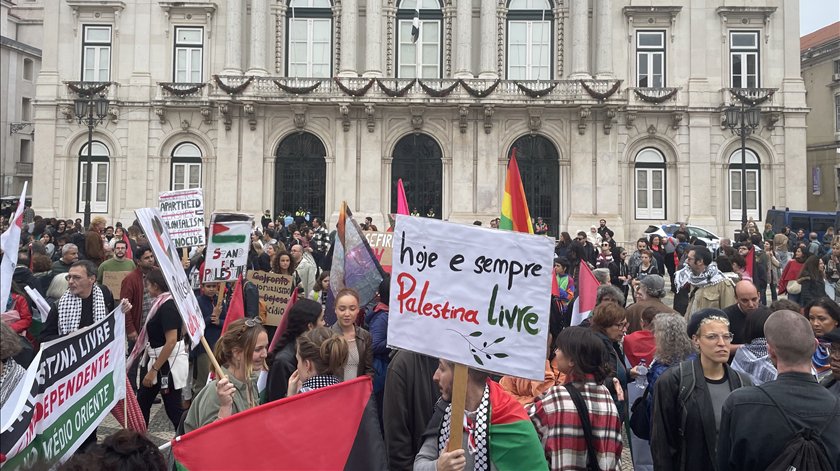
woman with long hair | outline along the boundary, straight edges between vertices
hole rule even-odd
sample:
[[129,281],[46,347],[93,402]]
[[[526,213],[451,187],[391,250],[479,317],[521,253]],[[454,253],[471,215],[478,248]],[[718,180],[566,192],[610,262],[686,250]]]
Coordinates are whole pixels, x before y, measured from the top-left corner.
[[271,262],[272,269],[272,273],[290,276],[294,277],[295,270],[297,269],[297,263],[294,262],[290,252],[285,250],[278,252]]
[[297,338],[304,333],[325,325],[323,317],[323,311],[320,304],[308,299],[300,299],[284,314],[288,316],[286,329],[276,344],[274,349],[269,353],[268,362],[270,366],[267,380],[266,403],[284,398],[287,392],[289,379],[297,368],[296,349]]
[[375,376],[375,371],[373,363],[372,336],[368,331],[356,325],[355,321],[359,313],[359,307],[360,299],[358,294],[354,289],[344,288],[335,295],[335,310],[337,322],[331,326],[334,333],[342,335],[349,345],[349,358],[343,372],[339,377],[343,382],[364,375]]
[[[778,290],[779,296],[788,292],[788,299],[801,304],[801,286],[797,280],[804,264],[808,257],[808,253],[804,246],[798,244],[794,249],[793,256],[784,267],[779,283]],[[796,290],[796,293],[789,292],[788,288]]]
[[766,259],[765,268],[767,272],[768,283],[770,287],[772,301],[776,301],[778,297],[777,292],[777,286],[780,275],[780,271],[781,263],[778,259],[775,250],[773,250],[773,242],[765,240],[763,244],[764,251],[766,255]]
[[840,305],[827,297],[823,297],[815,300],[805,307],[805,316],[809,319],[816,338],[819,342],[818,346],[812,358],[813,367],[817,372],[820,378],[830,373],[829,353],[830,342],[824,339],[825,334],[834,331],[840,327]]
[[[555,343],[555,356],[559,372],[566,375],[566,384],[553,386],[535,400],[528,413],[544,446],[550,470],[555,471],[567,469],[588,469],[588,445],[594,447],[600,469],[611,470],[617,469],[622,450],[621,421],[605,383],[611,372],[610,366],[602,361],[608,353],[599,336],[592,331],[583,327],[569,327],[560,333]],[[592,443],[587,444],[581,418],[581,414],[587,414],[592,425]],[[579,396],[587,410],[578,410],[573,400]]]
[[142,381],[136,398],[148,426],[152,404],[159,392],[162,397],[166,413],[176,430],[183,412],[181,390],[187,385],[188,369],[188,358],[185,345],[181,339],[182,320],[162,270],[151,270],[145,277],[145,289],[153,299],[143,328],[138,338],[128,364],[132,362],[145,346],[144,358],[140,363],[140,375]]
[[55,248],[54,239],[53,235],[51,231],[45,230],[40,236],[39,240],[46,250],[48,256],[52,256],[54,252]]
[[827,297],[825,289],[825,265],[823,261],[815,255],[811,255],[805,262],[796,281],[802,286],[800,304],[803,307],[822,297]]
[[317,279],[312,291],[309,293],[308,298],[317,302],[325,309],[327,297],[330,287],[330,271],[325,270],[320,273]]
[[657,234],[653,234],[650,238],[649,245],[654,257],[659,273],[664,277],[666,272],[664,262],[667,255],[665,244],[663,238]]
[[568,232],[561,232],[560,237],[556,245],[555,249],[555,253],[557,257],[567,257],[567,253],[569,248],[572,243],[572,240]]
[[263,252],[258,256],[258,265],[257,269],[261,271],[268,272],[272,271],[272,263],[275,255],[285,250],[285,246],[281,243],[266,244]]
[[265,360],[267,356],[268,338],[260,317],[255,318],[241,318],[229,324],[224,334],[216,343],[213,353],[222,370],[223,377],[215,379],[205,387],[194,398],[185,420],[184,427],[186,433],[208,424],[259,405],[260,401],[257,383],[260,371],[265,368]]

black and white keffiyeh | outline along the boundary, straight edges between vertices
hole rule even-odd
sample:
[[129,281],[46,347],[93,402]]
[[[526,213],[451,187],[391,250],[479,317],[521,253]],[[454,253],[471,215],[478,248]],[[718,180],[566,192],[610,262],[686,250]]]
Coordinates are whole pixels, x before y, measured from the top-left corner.
[[686,266],[675,274],[675,278],[676,290],[679,292],[687,283],[693,287],[700,289],[715,285],[728,280],[719,270],[715,262],[706,267],[704,272],[699,275],[695,275],[691,272],[690,267]]
[[[70,333],[78,329],[81,321],[82,311],[82,299],[71,293],[68,289],[59,300],[57,305],[58,313],[59,332],[62,336]],[[97,285],[94,285],[92,290],[93,302],[93,312],[94,322],[98,322],[105,318],[108,313],[106,308],[102,291]]]
[[[474,455],[474,470],[485,471],[489,470],[488,445],[488,438],[490,407],[489,386],[485,385],[484,393],[476,413],[474,421],[468,420],[465,414],[464,423],[465,433],[468,433],[469,452]],[[450,437],[451,414],[451,402],[446,411],[441,424],[438,447],[439,455],[445,451],[446,443]]]
[[334,385],[340,383],[339,379],[333,375],[318,375],[310,378],[303,382],[300,392],[305,392],[322,388]]
[[3,362],[3,370],[1,375],[0,373],[0,407],[3,407],[18,384],[24,377],[27,371],[12,359],[10,358]]

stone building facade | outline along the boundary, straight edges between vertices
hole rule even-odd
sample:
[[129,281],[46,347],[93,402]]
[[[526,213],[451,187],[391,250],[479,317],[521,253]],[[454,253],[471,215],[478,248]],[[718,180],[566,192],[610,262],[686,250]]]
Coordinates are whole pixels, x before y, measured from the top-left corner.
[[650,225],[682,220],[724,234],[739,226],[740,206],[740,140],[725,127],[723,110],[735,99],[731,87],[744,99],[763,102],[760,126],[748,140],[748,210],[759,221],[772,205],[803,209],[806,205],[805,134],[805,92],[799,70],[799,4],[790,0],[719,1],[659,0],[640,2],[605,0],[295,0],[206,1],[56,0],[57,7],[44,9],[44,58],[37,85],[34,207],[43,215],[75,217],[81,212],[80,156],[87,144],[87,130],[74,122],[72,106],[77,91],[108,83],[109,116],[94,132],[94,211],[111,220],[131,221],[134,208],[155,205],[159,191],[202,186],[207,210],[273,211],[306,209],[333,222],[343,200],[361,216],[371,216],[379,227],[396,208],[395,183],[402,177],[411,208],[456,222],[486,221],[499,215],[507,163],[515,146],[532,215],[547,218],[553,234],[581,229],[605,217],[620,239],[635,238]]
[[807,94],[807,103],[811,111],[807,118],[807,163],[810,180],[807,191],[808,209],[814,211],[840,211],[840,21],[801,38],[801,46],[802,74]]

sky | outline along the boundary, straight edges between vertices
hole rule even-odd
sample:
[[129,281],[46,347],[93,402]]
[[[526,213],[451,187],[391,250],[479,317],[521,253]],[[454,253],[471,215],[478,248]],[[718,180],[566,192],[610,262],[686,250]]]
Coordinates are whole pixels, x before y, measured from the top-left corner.
[[840,21],[840,0],[800,0],[800,31],[801,37],[836,22]]

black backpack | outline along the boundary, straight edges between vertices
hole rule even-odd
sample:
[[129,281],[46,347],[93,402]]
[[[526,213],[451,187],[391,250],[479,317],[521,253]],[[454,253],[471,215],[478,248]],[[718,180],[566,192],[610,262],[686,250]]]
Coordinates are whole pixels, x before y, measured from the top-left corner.
[[762,388],[758,387],[770,400],[784,418],[789,428],[794,431],[779,455],[768,467],[766,471],[787,471],[792,469],[798,471],[819,471],[832,469],[831,463],[827,457],[821,436],[827,427],[836,417],[840,400],[836,401],[833,412],[819,431],[808,428],[797,429],[777,402]]
[[634,435],[640,439],[649,440],[651,439],[651,428],[650,419],[647,414],[647,406],[648,398],[651,393],[651,385],[648,384],[642,396],[635,401],[631,407],[631,413],[629,421],[629,425]]

